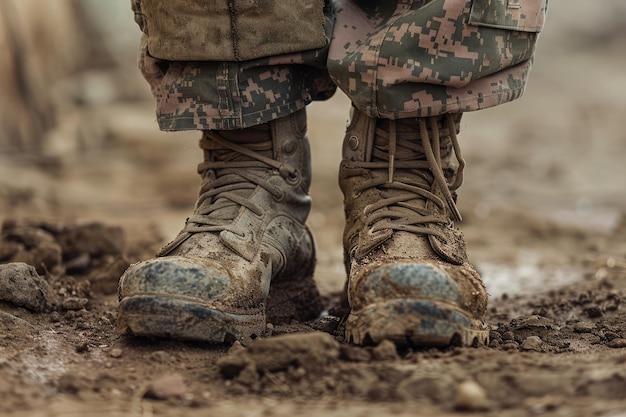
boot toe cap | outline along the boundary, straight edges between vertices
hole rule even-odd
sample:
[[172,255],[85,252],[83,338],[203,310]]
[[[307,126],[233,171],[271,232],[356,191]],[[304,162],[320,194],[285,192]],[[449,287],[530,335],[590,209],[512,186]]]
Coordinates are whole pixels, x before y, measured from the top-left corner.
[[374,270],[365,277],[361,283],[361,292],[366,303],[401,298],[432,299],[444,301],[454,304],[461,304],[463,300],[462,292],[458,285],[444,269],[432,264],[407,262],[385,265]]
[[197,299],[205,301],[214,299],[225,293],[229,286],[230,280],[228,272],[220,265],[207,262],[208,261],[175,256],[171,256],[144,261],[130,266],[120,279],[119,288],[119,299],[139,295],[155,295],[170,296],[193,299]]

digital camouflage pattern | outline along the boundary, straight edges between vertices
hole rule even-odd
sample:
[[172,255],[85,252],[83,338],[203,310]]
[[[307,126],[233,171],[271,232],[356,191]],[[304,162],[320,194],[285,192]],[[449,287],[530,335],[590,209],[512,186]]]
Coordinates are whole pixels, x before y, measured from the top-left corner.
[[[547,8],[547,0],[400,0],[394,1],[356,0],[333,0],[333,7],[324,6],[326,35],[330,41],[326,47],[301,52],[241,61],[167,61],[154,58],[148,48],[149,35],[144,35],[139,64],[151,87],[156,100],[158,122],[161,130],[220,129],[236,129],[266,122],[292,113],[314,100],[323,100],[332,96],[337,86],[346,93],[357,107],[371,117],[392,118],[417,117],[478,110],[508,102],[522,96],[532,64],[535,47]],[[209,13],[205,16],[209,26],[213,15]]]
[[[365,11],[354,1],[339,0],[336,9],[336,28],[329,55],[328,68],[333,80],[352,100],[355,105],[371,117],[393,118],[422,117],[446,113],[478,110],[513,100],[522,94],[531,64],[538,32],[511,30],[523,25],[527,15],[519,15],[519,8],[506,8],[508,0],[442,0],[398,1],[394,9]],[[533,13],[533,21],[544,14],[544,0],[521,0]],[[504,29],[486,27],[484,22],[501,21]]]

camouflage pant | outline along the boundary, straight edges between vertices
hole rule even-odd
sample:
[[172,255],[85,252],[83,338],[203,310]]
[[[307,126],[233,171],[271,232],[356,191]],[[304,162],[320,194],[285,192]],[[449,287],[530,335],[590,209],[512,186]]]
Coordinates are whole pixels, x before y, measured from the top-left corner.
[[158,0],[132,0],[136,19],[143,31],[139,66],[151,86],[156,102],[158,123],[162,130],[217,129],[236,129],[262,123],[294,112],[312,101],[330,98],[338,86],[357,107],[372,117],[403,118],[479,110],[511,101],[522,95],[532,63],[535,45],[544,20],[548,0],[332,0],[292,0],[288,2],[223,0],[219,1],[180,0],[165,2]]

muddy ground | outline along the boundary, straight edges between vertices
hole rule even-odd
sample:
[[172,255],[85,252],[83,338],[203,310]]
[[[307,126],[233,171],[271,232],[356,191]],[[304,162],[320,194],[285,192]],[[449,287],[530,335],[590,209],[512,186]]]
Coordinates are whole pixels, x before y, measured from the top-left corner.
[[[526,95],[516,103],[465,116],[460,139],[469,168],[458,198],[471,259],[482,273],[491,295],[488,317],[492,330],[489,347],[396,351],[391,345],[360,349],[343,343],[331,320],[272,326],[272,336],[247,348],[131,338],[115,331],[117,278],[129,263],[151,257],[155,250],[175,235],[191,210],[198,184],[194,169],[200,157],[195,134],[164,134],[157,131],[150,99],[127,101],[113,95],[65,110],[59,127],[48,137],[45,153],[6,152],[0,153],[0,220],[3,224],[0,262],[26,261],[38,267],[42,288],[48,291],[47,303],[20,304],[20,292],[0,291],[8,301],[0,303],[0,416],[132,415],[220,415],[225,417],[272,415],[417,415],[444,416],[470,412],[492,416],[626,416],[626,134],[622,125],[626,111],[626,57],[623,44],[626,28],[619,18],[626,10],[617,0],[601,11],[578,0],[554,0]],[[344,278],[341,247],[342,211],[336,176],[340,144],[347,114],[347,101],[340,95],[327,103],[311,105],[309,121],[314,160],[313,211],[309,223],[316,234],[319,260],[315,278],[330,310],[338,302]],[[89,87],[103,89],[100,75],[81,79]]]

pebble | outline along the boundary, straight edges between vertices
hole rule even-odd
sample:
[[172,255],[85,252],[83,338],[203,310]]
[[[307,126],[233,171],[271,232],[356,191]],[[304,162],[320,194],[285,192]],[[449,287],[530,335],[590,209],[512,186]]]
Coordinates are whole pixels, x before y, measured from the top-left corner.
[[48,287],[47,283],[43,278],[39,276],[36,270],[33,266],[20,262],[11,263],[0,265],[0,300],[37,312],[41,312],[45,309],[48,299]]
[[62,305],[63,309],[68,310],[80,310],[86,306],[88,302],[88,299],[84,298],[74,297],[68,297],[63,300]]
[[148,388],[144,396],[162,400],[173,399],[182,399],[187,392],[187,388],[183,378],[179,373],[171,373],[163,376],[153,381]]
[[49,318],[50,322],[54,323],[58,323],[61,319],[61,316],[59,312],[55,311],[54,310],[51,314],[50,312]]
[[490,407],[490,403],[488,399],[485,391],[479,384],[471,380],[467,380],[458,385],[454,405],[454,409],[460,411],[481,411],[486,410]]
[[506,342],[507,341],[512,341],[514,340],[514,336],[513,332],[509,331],[507,331],[502,334],[502,340]]
[[620,338],[616,338],[607,343],[607,346],[611,348],[626,348],[626,339]]
[[111,357],[115,358],[119,358],[121,357],[123,352],[122,350],[118,348],[115,348],[111,350],[109,354],[110,354]]
[[500,348],[501,344],[497,339],[491,339],[489,345],[490,348],[496,349]]
[[506,341],[501,345],[501,349],[504,350],[516,350],[519,348],[519,344],[517,342],[513,341]]
[[541,338],[537,336],[529,336],[522,342],[521,349],[524,350],[528,351],[530,350],[540,352],[544,351],[543,350],[543,342]]
[[581,321],[581,322],[576,323],[573,328],[573,329],[575,333],[591,333],[595,328],[595,324],[590,322]]
[[165,364],[170,363],[173,361],[172,357],[168,352],[164,351],[154,351],[156,352],[152,352],[149,356],[150,360],[155,361],[153,362],[161,363]]
[[255,368],[260,373],[277,371],[300,366],[311,372],[319,371],[339,358],[340,351],[339,344],[333,337],[326,333],[320,332],[312,332],[310,333],[281,335],[265,339],[255,340],[246,350],[237,350],[232,354],[220,359],[217,363],[221,374],[228,379],[236,378],[242,372]]
[[312,327],[316,330],[325,332],[330,334],[334,334],[334,332],[338,329],[341,324],[342,319],[340,317],[329,315],[327,315],[320,318],[312,323]]
[[228,354],[230,355],[234,354],[239,351],[245,351],[246,348],[242,345],[240,341],[237,340],[232,344],[228,350]]
[[556,329],[558,326],[555,325],[554,321],[546,317],[539,315],[531,315],[529,316],[521,316],[516,318],[511,321],[511,326],[513,326],[516,330],[540,328],[545,329]]

